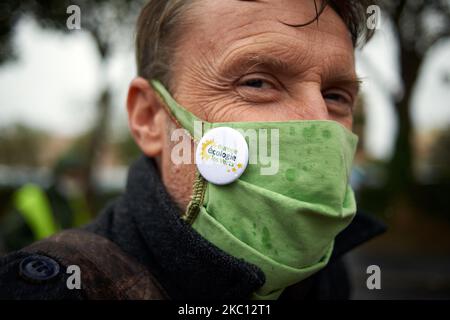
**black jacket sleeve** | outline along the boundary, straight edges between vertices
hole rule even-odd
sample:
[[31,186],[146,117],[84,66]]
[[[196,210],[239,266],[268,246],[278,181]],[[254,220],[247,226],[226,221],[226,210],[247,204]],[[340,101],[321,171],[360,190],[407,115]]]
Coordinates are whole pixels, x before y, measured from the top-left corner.
[[69,289],[66,282],[71,275],[66,273],[66,267],[61,264],[55,258],[40,254],[17,251],[0,258],[0,300],[79,300],[84,299],[82,289]]

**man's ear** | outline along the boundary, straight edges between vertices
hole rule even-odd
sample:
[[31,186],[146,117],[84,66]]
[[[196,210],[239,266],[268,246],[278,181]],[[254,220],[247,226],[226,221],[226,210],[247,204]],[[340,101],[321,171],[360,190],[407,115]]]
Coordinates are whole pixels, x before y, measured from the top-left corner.
[[164,107],[158,98],[156,93],[151,86],[148,81],[139,76],[130,83],[127,100],[128,121],[131,132],[136,142],[145,155],[152,157],[157,157],[161,155],[165,143],[166,125],[166,113]]

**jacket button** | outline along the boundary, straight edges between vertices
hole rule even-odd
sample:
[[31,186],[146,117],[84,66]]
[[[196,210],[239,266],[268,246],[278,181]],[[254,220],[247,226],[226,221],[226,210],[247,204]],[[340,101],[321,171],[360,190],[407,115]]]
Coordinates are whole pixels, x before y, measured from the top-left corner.
[[54,278],[58,275],[60,271],[60,267],[58,263],[54,260],[46,256],[40,255],[32,255],[23,259],[20,264],[20,268],[19,273],[24,279],[35,283],[44,282],[50,280]]

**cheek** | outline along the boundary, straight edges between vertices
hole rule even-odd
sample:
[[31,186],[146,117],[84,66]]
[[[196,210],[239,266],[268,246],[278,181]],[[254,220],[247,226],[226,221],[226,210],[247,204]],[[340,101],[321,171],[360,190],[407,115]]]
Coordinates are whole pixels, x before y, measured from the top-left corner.
[[184,213],[191,198],[195,176],[196,169],[195,165],[174,165],[171,163],[164,163],[162,167],[163,172],[162,174],[163,182],[168,192],[174,201],[180,208],[182,212],[180,213],[183,214]]
[[331,120],[335,121],[339,123],[345,127],[349,130],[352,131],[353,127],[353,116],[339,117],[334,117],[331,115],[330,114],[329,120]]
[[241,102],[231,98],[225,99],[219,103],[210,106],[207,115],[207,121],[214,122],[229,122],[252,121],[265,121],[266,117],[261,117],[264,113],[263,109],[256,106]]
[[[166,189],[174,201],[184,213],[190,200],[195,179],[196,167],[193,161],[195,148],[193,143],[187,135],[176,141],[171,141],[171,137],[173,130],[177,129],[169,120],[168,127],[161,160],[161,176]],[[180,143],[182,143],[183,150],[191,153],[191,159],[190,163],[183,163],[177,164],[173,158],[176,154],[173,150],[177,151],[176,147],[180,147]]]
[[199,90],[190,90],[185,86],[180,92],[176,99],[187,109],[199,118],[209,122],[223,122],[246,121],[250,121],[252,113],[257,113],[257,106],[252,105],[239,99],[231,88],[213,90],[206,87]]

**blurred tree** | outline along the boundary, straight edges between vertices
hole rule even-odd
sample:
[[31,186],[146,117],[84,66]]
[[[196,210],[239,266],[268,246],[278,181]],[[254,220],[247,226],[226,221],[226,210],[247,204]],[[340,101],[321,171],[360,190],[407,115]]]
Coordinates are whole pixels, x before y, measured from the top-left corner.
[[66,24],[72,13],[67,13],[67,8],[72,5],[76,5],[80,8],[81,16],[81,32],[88,32],[95,42],[103,65],[104,82],[100,86],[97,107],[97,120],[90,134],[88,147],[86,149],[86,163],[84,175],[86,195],[92,212],[98,211],[94,204],[96,195],[92,178],[92,173],[96,165],[96,161],[105,141],[111,106],[111,91],[106,74],[106,68],[108,60],[116,48],[123,44],[123,39],[130,39],[137,14],[143,3],[142,0],[48,0],[13,0],[0,2],[0,41],[2,45],[0,51],[0,63],[15,57],[12,42],[14,27],[23,16],[32,15],[43,28],[50,28],[66,34],[80,31],[74,30],[69,30]]
[[0,139],[0,163],[9,166],[28,166],[30,167],[37,166],[39,162],[39,151],[42,145],[46,141],[48,137],[46,133],[40,130],[28,127],[21,124],[15,124],[1,130]]
[[386,0],[382,2],[385,11],[393,23],[399,46],[399,59],[403,88],[402,97],[396,101],[395,106],[398,117],[398,132],[395,143],[394,153],[389,165],[389,179],[388,186],[391,199],[395,201],[397,197],[411,197],[416,184],[413,172],[413,155],[411,142],[412,126],[410,112],[411,101],[422,64],[429,49],[439,41],[450,36],[450,2],[446,0],[402,0],[390,1]]
[[125,136],[119,141],[115,144],[115,148],[113,149],[117,150],[118,156],[119,159],[124,163],[128,164],[137,159],[142,152],[139,148],[131,135],[132,134],[128,134]]
[[439,136],[434,143],[431,149],[430,154],[430,158],[429,162],[432,169],[431,172],[432,178],[435,182],[444,184],[446,183],[450,183],[450,126],[447,129],[441,132]]

